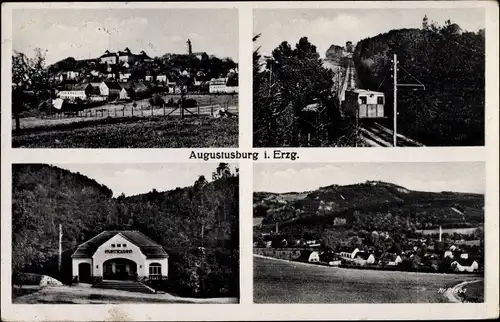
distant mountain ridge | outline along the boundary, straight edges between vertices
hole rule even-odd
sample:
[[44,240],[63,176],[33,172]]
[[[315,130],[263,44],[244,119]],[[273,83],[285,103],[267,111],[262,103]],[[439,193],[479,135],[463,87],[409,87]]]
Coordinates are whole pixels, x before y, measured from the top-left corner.
[[[417,228],[438,224],[445,225],[468,225],[483,222],[484,195],[480,194],[449,192],[434,192],[416,191],[391,183],[379,181],[367,181],[363,183],[344,185],[329,185],[307,193],[285,194],[278,194],[263,192],[254,192],[254,217],[263,217],[262,225],[272,227],[276,222],[283,226],[290,225],[298,225],[331,224],[335,218],[346,218],[348,224],[354,221],[353,214],[375,215],[379,213],[389,213],[414,220]],[[463,216],[450,209],[450,206],[463,212]]]

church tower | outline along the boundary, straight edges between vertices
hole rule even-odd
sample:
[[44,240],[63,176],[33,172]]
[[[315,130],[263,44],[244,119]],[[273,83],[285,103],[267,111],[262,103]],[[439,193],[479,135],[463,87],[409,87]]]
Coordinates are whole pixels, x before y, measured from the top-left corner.
[[425,15],[422,22],[422,28],[423,30],[427,30],[428,28],[428,19],[426,15]]
[[192,53],[192,44],[189,38],[187,41],[187,51],[188,55],[191,55]]

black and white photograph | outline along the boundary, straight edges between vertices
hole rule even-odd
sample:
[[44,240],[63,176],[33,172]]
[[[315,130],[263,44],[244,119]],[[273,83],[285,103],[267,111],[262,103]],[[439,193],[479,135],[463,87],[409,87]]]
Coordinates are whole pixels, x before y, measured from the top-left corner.
[[239,177],[237,165],[224,163],[179,164],[12,164],[12,303],[17,304],[89,304],[162,303],[221,304],[239,303]]
[[485,140],[485,8],[383,8],[335,9],[323,8],[319,9],[255,9],[253,35],[253,147],[411,147],[434,146],[484,146]]
[[149,9],[134,8],[116,9],[65,9],[50,8],[46,9],[14,9],[12,15],[12,148],[177,148],[238,147],[238,9],[171,9],[167,8]]
[[483,303],[485,290],[484,275],[485,268],[484,246],[485,162],[360,163],[298,164],[254,164],[253,222],[254,276],[254,303],[464,303]]

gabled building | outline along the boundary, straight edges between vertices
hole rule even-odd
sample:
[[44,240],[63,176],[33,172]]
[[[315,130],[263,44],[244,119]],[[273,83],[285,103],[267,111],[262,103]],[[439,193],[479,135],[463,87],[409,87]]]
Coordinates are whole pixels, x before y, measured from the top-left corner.
[[105,81],[100,84],[99,90],[100,88],[100,94],[104,96],[111,97],[115,97],[119,95],[122,89],[122,88],[118,82],[110,81]]
[[125,230],[123,231],[104,231],[86,242],[78,246],[76,250],[72,255],[72,271],[74,280],[82,282],[91,282],[94,277],[106,279],[133,280],[142,277],[147,277],[153,280],[165,279],[168,275],[168,255],[161,245],[155,242],[145,235],[138,231]]
[[62,99],[74,100],[78,98],[78,99],[85,100],[93,94],[93,90],[94,90],[91,84],[89,83],[82,83],[78,84],[74,84],[74,85],[69,84],[64,86],[64,88],[57,93],[57,96]]

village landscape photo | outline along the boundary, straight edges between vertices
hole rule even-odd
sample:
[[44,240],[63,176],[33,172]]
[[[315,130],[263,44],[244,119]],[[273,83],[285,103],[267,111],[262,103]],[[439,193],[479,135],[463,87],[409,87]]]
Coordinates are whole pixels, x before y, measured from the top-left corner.
[[239,181],[238,167],[232,163],[209,163],[198,164],[12,164],[12,303],[17,304],[90,304],[147,303],[239,303]]
[[254,9],[253,96],[253,147],[369,147],[484,146],[485,140],[485,10],[481,8],[421,8],[325,9]]
[[355,163],[307,164],[254,164],[253,222],[254,276],[254,303],[484,303],[485,282],[484,216],[485,164],[481,162],[371,163]]
[[236,147],[238,142],[238,11],[233,9],[63,9],[17,9],[12,11],[12,148],[171,148]]

